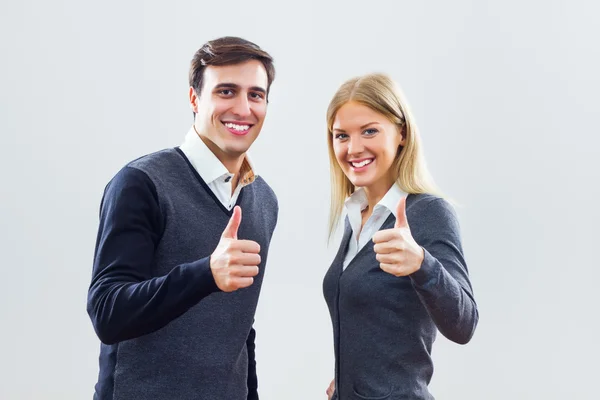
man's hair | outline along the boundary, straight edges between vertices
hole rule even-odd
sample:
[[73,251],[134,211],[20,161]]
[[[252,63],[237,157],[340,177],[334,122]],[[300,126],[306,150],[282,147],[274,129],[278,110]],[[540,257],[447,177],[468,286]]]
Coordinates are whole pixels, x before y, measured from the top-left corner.
[[262,63],[266,71],[268,80],[266,89],[267,93],[267,100],[270,87],[275,77],[275,71],[272,56],[263,50],[257,45],[247,40],[237,37],[232,37],[228,36],[212,40],[206,43],[194,54],[189,71],[189,84],[196,92],[197,96],[200,96],[203,83],[204,71],[207,66],[224,66],[237,64],[252,60],[257,60]]

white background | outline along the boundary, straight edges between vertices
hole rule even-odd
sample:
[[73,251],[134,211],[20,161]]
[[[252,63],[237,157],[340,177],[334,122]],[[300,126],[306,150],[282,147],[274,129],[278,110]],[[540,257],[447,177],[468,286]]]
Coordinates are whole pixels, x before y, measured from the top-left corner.
[[387,72],[402,85],[421,129],[429,166],[439,185],[458,202],[467,259],[480,312],[480,324],[471,343],[459,347],[440,336],[434,347],[435,371],[430,391],[439,399],[594,399],[598,390],[598,262],[600,171],[597,122],[600,60],[598,6],[587,1],[301,1],[147,1],[1,1],[0,6],[0,160],[1,182],[0,399],[90,399],[97,376],[99,343],[86,312],[86,295],[90,280],[100,198],[106,182],[129,160],[156,150],[180,144],[193,119],[187,103],[187,70],[193,54],[205,41],[224,35],[237,35],[256,42],[275,57],[277,72],[265,127],[252,152],[259,171],[277,192],[281,214],[272,244],[257,316],[257,359],[261,400],[325,399],[325,390],[334,373],[331,325],[320,285],[337,244],[325,245],[330,182],[325,135],[325,108],[340,83],[354,75],[376,71]]

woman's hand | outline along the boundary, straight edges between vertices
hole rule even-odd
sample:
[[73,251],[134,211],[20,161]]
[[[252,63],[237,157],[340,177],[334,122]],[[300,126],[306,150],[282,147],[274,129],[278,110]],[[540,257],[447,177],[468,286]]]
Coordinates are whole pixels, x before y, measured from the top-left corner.
[[332,380],[329,386],[326,391],[327,397],[328,395],[328,400],[331,400],[333,396],[335,389],[335,380]]
[[397,277],[410,275],[420,269],[424,256],[424,249],[416,243],[412,236],[406,215],[406,196],[399,201],[397,208],[397,218],[394,228],[380,231],[375,234],[373,238],[374,246],[376,257],[380,264],[381,269]]

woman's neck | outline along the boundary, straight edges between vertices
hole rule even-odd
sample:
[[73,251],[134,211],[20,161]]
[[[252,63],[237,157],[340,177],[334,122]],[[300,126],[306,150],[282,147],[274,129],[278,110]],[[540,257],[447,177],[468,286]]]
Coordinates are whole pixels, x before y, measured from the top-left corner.
[[368,209],[367,211],[370,215],[376,204],[380,202],[381,200],[386,194],[390,189],[394,183],[393,181],[389,182],[382,182],[378,184],[369,186],[364,188],[368,203]]

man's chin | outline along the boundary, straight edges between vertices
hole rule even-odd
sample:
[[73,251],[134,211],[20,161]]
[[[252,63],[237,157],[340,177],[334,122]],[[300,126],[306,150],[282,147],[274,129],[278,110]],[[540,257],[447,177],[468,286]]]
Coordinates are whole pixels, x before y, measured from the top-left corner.
[[241,155],[247,152],[251,146],[254,141],[249,138],[235,138],[238,140],[229,140],[225,141],[223,150],[232,155],[236,154]]
[[235,158],[240,157],[245,155],[249,148],[249,146],[232,145],[228,145],[226,144],[224,149],[222,149],[227,156],[231,158]]

